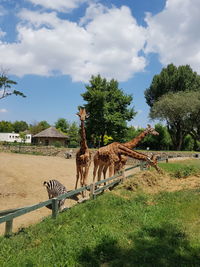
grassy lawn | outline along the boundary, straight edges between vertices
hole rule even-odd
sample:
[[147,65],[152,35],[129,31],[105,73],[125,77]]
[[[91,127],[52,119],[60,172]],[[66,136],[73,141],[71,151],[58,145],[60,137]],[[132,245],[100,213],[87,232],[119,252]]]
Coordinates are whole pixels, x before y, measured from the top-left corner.
[[[164,192],[156,194],[146,194],[142,192],[134,192],[126,190],[122,187],[118,187],[112,191],[103,194],[96,199],[78,205],[66,212],[60,214],[56,220],[48,218],[41,223],[23,230],[19,233],[8,238],[0,237],[0,266],[48,266],[58,266],[62,267],[81,266],[85,267],[114,266],[200,266],[200,189],[174,192]],[[171,172],[170,165],[175,163],[168,163],[166,168]]]
[[190,175],[194,175],[200,173],[200,160],[196,159],[190,159],[192,160],[188,160],[171,162],[169,164],[163,163],[159,163],[159,166],[165,171],[171,174],[172,177],[178,178],[182,178],[187,177]]

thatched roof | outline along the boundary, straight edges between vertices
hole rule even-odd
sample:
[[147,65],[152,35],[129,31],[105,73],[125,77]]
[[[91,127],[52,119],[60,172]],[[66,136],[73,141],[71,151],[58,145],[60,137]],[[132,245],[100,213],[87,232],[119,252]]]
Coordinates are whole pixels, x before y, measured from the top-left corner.
[[61,133],[54,127],[50,127],[33,136],[34,139],[36,137],[40,138],[38,137],[51,138],[63,138],[68,139],[68,136],[65,135]]

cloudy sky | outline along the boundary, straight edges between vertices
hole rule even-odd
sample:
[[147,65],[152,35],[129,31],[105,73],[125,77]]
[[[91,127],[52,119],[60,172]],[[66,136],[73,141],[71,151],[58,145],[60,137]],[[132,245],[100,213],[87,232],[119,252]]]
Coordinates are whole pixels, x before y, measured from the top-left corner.
[[161,69],[168,64],[182,65],[190,64],[193,69],[200,74],[200,35],[199,31],[200,19],[199,13],[200,9],[200,0],[84,0],[0,0],[0,67],[7,70],[10,77],[18,83],[14,88],[23,91],[27,98],[23,98],[12,96],[0,101],[0,120],[24,120],[31,123],[47,120],[51,125],[59,118],[63,117],[70,121],[77,121],[75,114],[78,106],[84,104],[81,94],[85,91],[85,86],[89,81],[91,75],[101,74],[101,76],[109,79],[113,78],[118,80],[120,86],[125,93],[133,95],[133,105],[138,114],[129,124],[145,127],[149,121],[148,116],[149,109],[144,99],[144,90],[149,87],[154,75],[160,73]]

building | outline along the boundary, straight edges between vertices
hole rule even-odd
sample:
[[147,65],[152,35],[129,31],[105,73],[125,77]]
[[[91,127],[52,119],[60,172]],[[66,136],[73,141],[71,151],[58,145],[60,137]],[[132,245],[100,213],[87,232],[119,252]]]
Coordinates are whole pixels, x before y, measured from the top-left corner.
[[46,146],[51,145],[55,145],[55,143],[59,143],[63,146],[67,146],[69,137],[61,133],[54,127],[50,127],[33,136],[33,143],[37,145],[44,145]]
[[23,143],[31,143],[32,137],[31,139],[31,134],[26,134],[25,139],[26,140],[24,140],[20,138],[20,134],[12,132],[13,133],[0,133],[0,142],[9,142],[14,143],[12,142]]

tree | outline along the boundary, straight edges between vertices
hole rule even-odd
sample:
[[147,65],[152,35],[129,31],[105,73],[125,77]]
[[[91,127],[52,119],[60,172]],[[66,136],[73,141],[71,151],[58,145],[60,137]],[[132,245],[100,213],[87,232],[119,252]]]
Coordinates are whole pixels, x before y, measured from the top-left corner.
[[6,74],[6,71],[5,70],[1,70],[0,77],[0,99],[1,99],[14,94],[14,95],[18,95],[24,97],[26,97],[23,93],[17,90],[11,90],[11,88],[12,86],[17,84],[18,83],[14,81],[9,79]]
[[67,120],[63,118],[59,118],[55,124],[56,129],[57,129],[64,133],[68,133],[68,132],[70,125],[67,121]]
[[19,136],[21,140],[21,143],[25,143],[26,141],[26,133],[25,132],[21,132],[20,131]]
[[15,133],[23,132],[27,130],[29,128],[28,124],[24,121],[15,121],[13,124],[13,128]]
[[68,132],[69,140],[70,144],[69,142],[70,147],[77,147],[79,146],[80,138],[79,131],[79,127],[76,122],[73,122],[70,126]]
[[30,125],[30,129],[29,130],[32,135],[34,135],[50,127],[49,123],[46,121],[44,120],[40,122],[33,125]]
[[86,92],[82,94],[83,99],[88,103],[84,105],[86,109],[89,114],[89,117],[86,122],[86,128],[88,137],[90,137],[94,140],[100,140],[100,145],[103,145],[105,135],[111,136],[115,141],[123,140],[127,126],[126,121],[130,121],[136,114],[133,108],[128,108],[132,100],[133,99],[131,95],[125,95],[122,90],[118,88],[118,82],[113,79],[109,81],[99,75],[97,76],[91,76],[90,84],[86,86]]
[[158,150],[168,150],[172,147],[172,143],[170,135],[166,126],[163,126],[163,125],[159,123],[154,126],[155,130],[160,134],[158,136],[150,135],[146,136],[142,142],[141,147],[145,148],[148,147],[151,149]]
[[0,121],[0,132],[5,133],[9,133],[14,131],[13,124],[11,122],[7,121]]
[[151,107],[153,106],[155,102],[159,100],[160,97],[167,93],[173,92],[174,93],[181,91],[189,91],[187,90],[195,91],[199,91],[200,89],[200,77],[197,73],[193,71],[189,65],[181,66],[177,67],[172,64],[170,64],[165,68],[163,68],[160,74],[154,76],[152,82],[150,86],[145,92],[145,96],[147,104]]
[[153,119],[158,119],[164,121],[166,121],[169,133],[172,139],[173,145],[175,150],[181,150],[183,141],[185,137],[196,129],[198,122],[200,114],[200,92],[194,91],[188,91],[186,92],[170,93],[162,96],[159,100],[155,102],[150,112],[150,117]]

